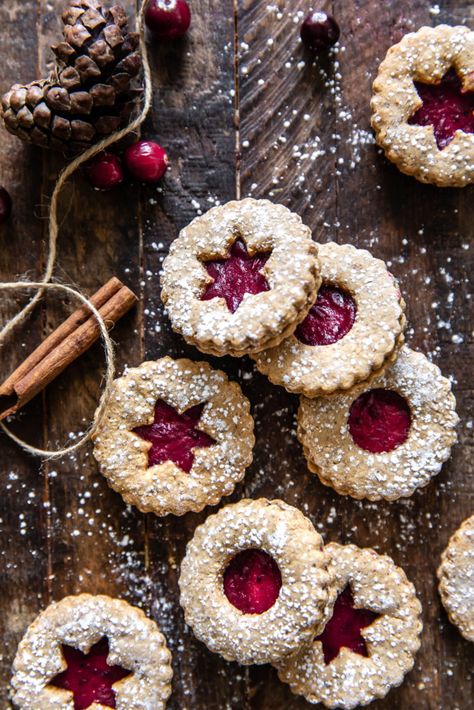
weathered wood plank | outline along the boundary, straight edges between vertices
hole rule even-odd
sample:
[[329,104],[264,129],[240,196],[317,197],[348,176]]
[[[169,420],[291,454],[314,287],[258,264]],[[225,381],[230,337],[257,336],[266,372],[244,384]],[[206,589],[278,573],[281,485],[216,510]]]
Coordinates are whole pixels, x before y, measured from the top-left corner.
[[[373,707],[383,708],[468,707],[473,687],[467,671],[473,652],[449,624],[440,609],[434,575],[439,555],[453,529],[472,511],[472,423],[467,423],[472,394],[469,372],[472,352],[467,324],[472,317],[468,276],[472,263],[472,191],[439,191],[402,176],[377,153],[370,131],[370,86],[384,52],[406,32],[438,20],[427,1],[387,3],[350,2],[317,3],[341,21],[341,49],[312,63],[298,41],[299,25],[303,17],[301,3],[277,1],[271,4],[242,0],[239,17],[240,69],[240,106],[242,194],[273,198],[296,210],[313,229],[315,240],[349,242],[368,249],[388,261],[402,284],[408,303],[409,343],[429,353],[455,379],[461,417],[461,440],[440,478],[410,500],[390,505],[361,503],[335,495],[308,472],[294,433],[294,416],[298,400],[263,383],[255,375],[253,390],[259,392],[257,452],[263,476],[249,477],[246,490],[253,495],[278,494],[309,513],[327,539],[370,546],[392,555],[414,582],[424,606],[425,633],[415,669],[403,686]],[[253,708],[264,709],[311,707],[278,682],[271,669],[252,669]],[[472,8],[465,3],[443,3],[442,20],[450,22],[472,20]],[[461,348],[456,342],[458,334],[465,339]],[[433,554],[427,554],[426,544],[433,544]],[[278,419],[280,427],[266,425]]]
[[[145,188],[142,194],[142,216],[144,228],[144,295],[146,306],[145,331],[146,358],[155,358],[168,354],[174,356],[187,355],[197,361],[205,357],[172,333],[164,316],[160,298],[159,277],[162,261],[179,230],[199,213],[235,197],[234,61],[233,6],[231,0],[216,4],[210,0],[195,0],[192,4],[193,20],[188,38],[182,42],[160,47],[151,40],[150,52],[153,59],[154,109],[143,134],[159,141],[169,152],[171,165],[162,188]],[[207,651],[185,626],[178,600],[178,574],[185,547],[195,528],[207,516],[203,514],[161,520],[149,515],[150,562],[154,599],[152,611],[168,638],[174,658],[175,679],[170,708],[179,710],[246,708],[246,672]],[[223,364],[234,373],[237,363],[228,362]],[[213,360],[222,368],[222,361]]]
[[[52,577],[51,588],[53,599],[59,599],[68,594],[81,592],[102,593],[124,597],[133,603],[146,604],[146,585],[141,588],[139,581],[145,577],[145,529],[143,517],[136,512],[128,511],[120,496],[110,490],[104,478],[99,474],[91,452],[91,446],[87,446],[76,454],[47,466],[50,477],[51,511],[51,527],[50,536]],[[92,293],[114,274],[134,289],[138,288],[140,259],[139,192],[128,184],[110,193],[95,192],[79,171],[65,189],[61,200],[59,258],[58,273],[63,280],[76,284],[87,293]],[[49,445],[55,448],[85,428],[90,421],[98,400],[104,368],[104,358],[101,346],[96,345],[47,389],[46,397],[48,412],[47,433]],[[134,365],[141,360],[141,310],[140,306],[122,320],[112,332],[117,345],[117,366],[120,373],[125,364]],[[40,3],[40,26],[42,71],[51,59],[50,44],[56,42],[62,31],[61,17],[64,0]],[[60,157],[44,153],[45,178],[49,194],[59,171],[64,162]],[[48,309],[49,317],[58,323],[76,304],[62,302]],[[121,3],[133,14],[134,2]]]
[[[47,540],[48,498],[47,483],[37,462],[23,453],[1,433],[0,440],[1,457],[0,536],[2,541],[0,557],[0,632],[2,639],[2,651],[0,655],[0,706],[6,709],[8,701],[8,684],[11,662],[25,627],[48,600],[48,551]],[[38,206],[41,201],[41,173],[30,169],[40,159],[40,153],[21,144],[2,130],[0,145],[0,183],[6,186],[12,197],[15,211],[8,223],[0,228],[0,281],[10,281],[25,273],[35,275],[39,273],[42,259],[41,238],[42,225],[38,218]],[[35,76],[37,51],[35,0],[0,3],[0,55],[2,59],[0,94],[24,76]],[[42,326],[41,310],[37,309],[25,326],[18,327],[7,344],[1,350],[1,377],[8,375],[22,357],[35,347],[41,338]],[[15,431],[36,445],[43,445],[43,403],[41,397],[27,407],[14,425]],[[9,294],[0,292],[0,322],[2,326],[32,294]],[[17,42],[20,35],[24,37],[23,43]]]
[[[467,707],[474,688],[464,665],[473,659],[472,651],[452,626],[446,624],[437,593],[434,573],[440,553],[454,528],[472,512],[473,496],[460,493],[472,477],[472,447],[468,446],[465,438],[468,411],[465,388],[473,388],[465,376],[472,358],[472,347],[468,343],[468,322],[473,316],[472,304],[466,298],[469,287],[468,273],[473,264],[472,189],[443,191],[422,185],[400,174],[369,147],[367,159],[355,181],[344,170],[340,180],[338,207],[339,236],[349,224],[362,245],[369,244],[374,234],[379,253],[392,262],[392,269],[400,281],[408,304],[409,344],[431,354],[447,375],[453,375],[461,418],[460,443],[439,478],[422,493],[414,496],[404,522],[401,517],[403,508],[393,512],[401,519],[402,544],[397,544],[397,528],[393,528],[388,550],[405,569],[416,586],[424,608],[425,630],[416,668],[402,688],[387,699],[386,704],[397,701],[401,708],[423,702],[428,705]],[[343,93],[354,112],[356,123],[367,121],[366,97],[370,87],[366,70],[373,76],[379,60],[388,47],[407,31],[444,20],[453,24],[462,18],[450,14],[449,9],[460,9],[458,3],[445,4],[445,18],[430,14],[430,3],[418,2],[385,7],[386,23],[381,23],[374,43],[373,10],[362,3],[358,13],[357,34],[365,46],[376,48],[367,57],[361,56],[356,42],[350,44],[342,57]],[[419,540],[432,540],[433,556],[427,554]],[[371,533],[375,534],[382,529],[383,518],[379,516]],[[473,19],[472,8],[462,19]],[[351,204],[358,205],[356,222]],[[460,336],[464,345],[455,344]],[[463,214],[462,219],[456,216],[458,210]],[[466,210],[470,200],[470,213]]]
[[[168,354],[204,358],[171,333],[158,296],[161,262],[179,229],[198,213],[237,194],[268,197],[300,212],[318,240],[351,241],[388,260],[407,294],[411,344],[431,354],[455,380],[462,422],[454,458],[435,482],[408,501],[388,506],[362,503],[338,497],[308,473],[293,431],[297,400],[255,373],[249,360],[211,359],[241,381],[253,405],[258,437],[253,466],[236,494],[280,496],[307,512],[327,539],[369,545],[392,555],[414,581],[424,605],[426,629],[416,668],[403,686],[373,708],[469,708],[472,693],[472,649],[447,622],[436,593],[434,572],[440,552],[454,528],[472,511],[472,367],[472,300],[472,189],[440,192],[402,176],[375,151],[368,126],[370,85],[380,59],[390,44],[421,24],[440,21],[473,23],[473,5],[465,0],[444,0],[433,15],[428,1],[381,3],[339,0],[318,5],[331,9],[341,22],[343,51],[312,64],[297,42],[303,7],[295,0],[276,0],[270,4],[255,0],[193,1],[193,26],[187,41],[159,48],[153,41],[154,108],[143,134],[162,143],[170,154],[171,168],[161,188],[128,186],[107,195],[93,193],[79,175],[64,193],[59,275],[91,293],[113,273],[144,294],[144,318],[139,309],[113,331],[119,346],[119,367]],[[179,563],[194,529],[210,513],[160,520],[128,510],[99,475],[88,450],[48,468],[44,479],[37,464],[1,438],[2,455],[13,475],[1,503],[0,528],[7,543],[1,555],[7,564],[1,603],[5,648],[2,658],[0,699],[6,707],[9,666],[26,624],[50,599],[79,591],[105,592],[141,604],[159,621],[174,654],[175,681],[171,709],[293,710],[311,706],[291,694],[269,667],[244,669],[208,652],[185,626],[178,602]],[[39,272],[41,224],[32,220],[32,206],[44,201],[62,161],[45,157],[40,186],[42,158],[2,132],[0,151],[0,183],[8,181],[18,205],[13,234],[0,230],[2,273],[8,276],[27,269]],[[42,399],[32,402],[21,417],[30,440],[55,446],[86,425],[94,409],[103,365],[98,345],[47,391],[44,435],[41,427]],[[64,0],[8,5],[0,1],[0,50],[8,58],[0,89],[35,74],[37,54],[44,70],[47,47],[60,31],[58,19]],[[240,157],[236,181],[234,103],[234,9],[238,9],[237,22],[240,74]],[[40,335],[41,321],[37,316],[20,341],[28,352]],[[47,303],[45,324],[50,327],[75,305],[55,307]],[[9,353],[5,368],[18,361],[17,353]],[[25,35],[28,51],[16,39]],[[433,544],[432,554],[426,554],[427,540]],[[1,298],[2,319],[8,299]]]

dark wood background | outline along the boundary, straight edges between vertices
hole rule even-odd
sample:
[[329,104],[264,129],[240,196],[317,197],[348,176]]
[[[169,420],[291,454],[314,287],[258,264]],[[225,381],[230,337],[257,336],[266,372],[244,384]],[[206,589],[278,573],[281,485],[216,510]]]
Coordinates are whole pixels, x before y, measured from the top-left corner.
[[[108,194],[95,193],[79,174],[64,191],[58,277],[91,293],[114,273],[142,295],[141,305],[114,330],[120,368],[166,354],[204,357],[171,333],[160,304],[159,272],[170,243],[194,216],[237,195],[271,198],[300,213],[318,241],[353,242],[387,261],[401,282],[408,305],[408,343],[430,355],[453,380],[461,419],[458,444],[440,476],[411,499],[393,504],[375,504],[339,497],[308,472],[294,432],[298,398],[268,384],[248,360],[213,360],[241,382],[252,403],[258,435],[254,463],[234,497],[279,496],[307,513],[328,541],[351,542],[389,553],[405,569],[423,602],[425,630],[415,669],[401,686],[373,708],[462,710],[472,707],[474,650],[449,623],[437,597],[435,573],[441,551],[457,525],[473,512],[472,461],[473,429],[473,314],[472,293],[474,190],[438,190],[399,174],[375,148],[369,126],[370,85],[387,48],[408,32],[428,23],[474,24],[474,4],[468,0],[443,0],[431,7],[429,0],[337,0],[318,3],[338,18],[342,31],[340,50],[313,63],[298,42],[299,23],[311,4],[298,0],[192,0],[193,24],[188,39],[164,48],[150,42],[154,83],[154,108],[142,132],[168,148],[172,167],[160,188],[128,184]],[[89,447],[59,463],[39,463],[1,436],[0,538],[1,708],[9,707],[7,687],[16,646],[30,621],[52,600],[83,591],[120,596],[146,609],[160,624],[175,658],[172,710],[293,710],[311,707],[292,695],[271,667],[242,668],[208,652],[185,626],[178,602],[178,566],[194,529],[209,513],[162,519],[127,508],[98,473]],[[0,180],[14,196],[14,216],[0,231],[0,278],[39,276],[44,266],[47,204],[62,159],[25,146],[2,130],[0,142]],[[103,353],[98,345],[25,409],[13,426],[35,445],[56,447],[86,428],[96,405],[103,371]],[[0,91],[43,75],[51,58],[48,46],[58,38],[63,0],[0,0]],[[75,304],[46,301],[1,354],[1,377],[5,376]],[[20,299],[1,294],[1,322],[14,313]]]

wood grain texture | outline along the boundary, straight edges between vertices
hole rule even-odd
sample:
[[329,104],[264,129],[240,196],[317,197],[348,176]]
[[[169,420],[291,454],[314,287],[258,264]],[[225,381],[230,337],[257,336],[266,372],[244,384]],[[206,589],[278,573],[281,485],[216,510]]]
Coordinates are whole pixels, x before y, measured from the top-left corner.
[[[78,174],[63,194],[58,276],[91,294],[114,274],[143,296],[142,304],[113,331],[118,345],[119,369],[168,354],[209,360],[240,381],[251,401],[257,429],[255,461],[235,495],[281,497],[305,511],[327,539],[370,546],[392,555],[414,582],[424,607],[425,632],[416,667],[402,687],[371,707],[385,709],[467,710],[472,704],[473,649],[448,622],[437,597],[434,571],[449,535],[474,508],[472,482],[472,358],[473,190],[436,190],[399,174],[376,150],[369,127],[370,87],[378,65],[390,45],[421,24],[465,22],[473,26],[474,10],[469,0],[444,0],[433,11],[428,0],[377,3],[372,0],[339,0],[317,3],[337,16],[343,30],[339,50],[315,61],[304,53],[298,38],[299,24],[308,7],[297,0],[192,0],[193,24],[187,40],[160,47],[150,40],[154,85],[154,106],[142,133],[166,146],[172,166],[160,187],[128,184],[111,193],[95,193]],[[358,502],[335,495],[308,472],[294,430],[297,400],[256,373],[250,360],[206,358],[172,334],[159,297],[159,271],[172,239],[194,216],[239,194],[273,199],[300,213],[318,241],[352,242],[389,261],[408,301],[409,343],[429,354],[454,381],[461,416],[460,441],[449,464],[430,486],[406,501],[389,505]],[[8,707],[9,666],[27,623],[51,600],[81,591],[109,593],[143,606],[159,622],[173,651],[175,678],[169,707],[173,710],[298,710],[311,706],[290,693],[270,667],[245,669],[209,653],[184,624],[178,601],[179,564],[194,529],[210,512],[160,520],[127,508],[99,474],[89,449],[58,463],[41,466],[1,437],[2,497],[0,501],[1,561],[0,625],[4,640],[0,669],[0,708]],[[39,218],[63,160],[25,147],[2,131],[0,145],[0,178],[15,198],[13,222],[0,230],[0,271],[3,278],[22,273],[40,274],[46,225]],[[58,446],[87,425],[97,401],[103,368],[102,349],[97,345],[48,389],[45,396],[30,403],[16,425],[38,445]],[[16,80],[28,80],[45,72],[49,45],[60,33],[59,15],[65,0],[0,1],[0,48],[6,68],[0,80],[0,92]],[[2,358],[2,376],[77,304],[47,301]],[[1,296],[0,316],[6,318],[18,299]],[[121,1],[133,13],[135,0]]]
[[[2,437],[1,446],[0,551],[0,632],[2,639],[2,650],[0,654],[0,708],[7,708],[10,666],[18,641],[25,627],[48,601],[47,590],[49,573],[47,543],[47,488],[38,463],[20,452],[16,446]],[[8,223],[0,228],[0,279],[4,281],[19,273],[35,274],[40,267],[42,259],[41,222],[33,216],[41,202],[41,174],[30,169],[42,154],[25,146],[19,146],[17,141],[2,130],[0,145],[0,184],[7,186],[14,203],[14,211]],[[24,72],[35,75],[37,51],[36,1],[0,3],[0,26],[7,31],[0,31],[0,56],[9,58],[3,62],[1,88],[6,88]],[[2,374],[10,372],[22,357],[30,352],[41,340],[43,324],[41,312],[37,311],[30,321],[28,330],[18,334],[1,350]],[[43,399],[36,398],[14,424],[15,431],[37,445],[43,445]],[[2,323],[14,314],[30,294],[8,294],[0,292],[0,319]],[[23,32],[25,40],[20,46],[15,39]]]
[[[146,310],[144,336],[146,358],[156,358],[164,355],[185,356],[200,360],[205,358],[171,332],[160,301],[159,277],[162,261],[178,231],[196,216],[213,206],[235,198],[234,58],[234,30],[233,7],[231,0],[216,3],[211,0],[197,0],[192,3],[193,17],[192,29],[187,39],[172,46],[159,48],[152,44],[154,88],[154,116],[145,126],[144,135],[155,138],[169,149],[171,165],[162,189],[148,188],[142,192],[142,222],[144,226],[144,246],[143,273]],[[152,612],[168,638],[173,655],[175,675],[174,692],[169,706],[175,710],[192,710],[202,708],[244,707],[246,696],[246,672],[216,656],[209,654],[186,627],[178,601],[178,585],[179,563],[184,554],[186,545],[198,523],[203,522],[209,510],[201,514],[161,520],[153,516],[148,516],[150,572],[153,592]],[[229,374],[234,375],[239,364],[229,359],[224,364]],[[239,490],[233,498],[242,497]]]
[[[301,213],[318,241],[348,242],[371,250],[377,256],[388,261],[406,296],[410,345],[432,355],[446,375],[453,375],[462,420],[459,445],[438,479],[408,500],[390,505],[358,502],[338,496],[308,472],[299,447],[290,435],[298,398],[275,392],[264,397],[256,425],[263,439],[257,443],[265,476],[260,485],[251,484],[252,496],[285,490],[285,499],[306,511],[327,540],[370,546],[391,555],[406,571],[423,603],[425,628],[416,666],[402,687],[391,692],[386,700],[374,703],[373,708],[468,708],[472,699],[472,649],[447,622],[437,595],[435,574],[440,552],[457,524],[472,513],[472,421],[468,415],[472,401],[472,308],[473,210],[472,189],[440,191],[403,176],[379,154],[370,132],[370,86],[386,50],[407,32],[434,21],[472,21],[474,12],[466,3],[444,3],[442,16],[430,14],[430,4],[424,1],[383,3],[336,1],[320,5],[340,19],[342,34],[339,50],[313,62],[298,42],[301,2],[273,2],[271,12],[264,3],[243,0],[238,30],[245,43],[240,65],[240,103],[242,195],[270,196]],[[252,669],[253,707],[261,710],[311,707],[276,680],[271,669]],[[276,427],[270,428],[264,424],[278,415],[287,437]]]
[[[141,591],[133,588],[125,577],[123,566],[127,555],[137,565],[144,566],[145,551],[144,520],[137,513],[126,510],[120,497],[111,491],[98,472],[89,446],[64,460],[47,465],[46,470],[50,480],[50,527],[49,534],[52,598],[58,599],[65,595],[83,592],[107,593],[113,596],[126,596],[133,604],[142,601]],[[117,276],[125,283],[138,291],[141,241],[138,220],[138,191],[128,184],[111,193],[100,193],[93,190],[80,172],[65,189],[61,206],[60,277],[92,294],[110,277]],[[68,369],[47,391],[47,434],[49,447],[57,447],[70,436],[75,437],[90,421],[97,403],[104,369],[103,349],[97,344],[75,366]],[[135,335],[141,331],[141,309],[135,309],[117,325],[112,334],[117,344],[118,369],[141,362],[140,339]],[[49,46],[54,43],[62,30],[60,18],[64,5],[64,0],[40,3],[40,31],[43,44],[41,72],[45,72],[51,56]],[[63,161],[57,156],[44,153],[44,175],[49,194]],[[64,305],[51,305],[47,312],[56,323],[64,318]],[[67,304],[68,312],[77,304]]]

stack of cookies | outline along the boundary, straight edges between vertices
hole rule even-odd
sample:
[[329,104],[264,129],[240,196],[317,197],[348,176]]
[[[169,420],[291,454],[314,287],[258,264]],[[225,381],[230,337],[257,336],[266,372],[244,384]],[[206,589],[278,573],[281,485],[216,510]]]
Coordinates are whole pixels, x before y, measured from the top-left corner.
[[397,283],[383,262],[355,246],[332,243],[316,245],[299,217],[283,207],[264,200],[247,199],[212,209],[181,232],[164,263],[162,297],[174,330],[203,352],[218,355],[249,355],[271,382],[301,396],[297,430],[311,471],[341,494],[360,498],[393,500],[411,495],[416,488],[426,485],[448,457],[456,436],[457,417],[450,383],[427,358],[404,345],[405,305]]

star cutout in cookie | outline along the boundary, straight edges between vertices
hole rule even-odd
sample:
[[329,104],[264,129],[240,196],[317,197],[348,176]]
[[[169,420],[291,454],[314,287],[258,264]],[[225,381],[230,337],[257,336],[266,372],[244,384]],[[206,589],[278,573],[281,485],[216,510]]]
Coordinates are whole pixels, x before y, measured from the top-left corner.
[[415,86],[423,104],[408,121],[409,125],[433,126],[434,135],[439,149],[443,150],[453,139],[457,130],[467,133],[474,133],[474,91],[463,91],[461,81],[454,69],[450,69],[438,84],[431,84],[415,81]]
[[181,414],[168,404],[162,401],[158,401],[155,406],[153,424],[140,426],[134,429],[134,433],[152,444],[148,454],[148,467],[171,461],[188,474],[193,466],[195,457],[194,449],[212,446],[216,441],[206,433],[198,428],[205,404],[194,406]]
[[355,653],[365,657],[369,656],[367,646],[364,638],[361,634],[361,630],[371,625],[380,615],[369,610],[355,608],[352,591],[349,584],[338,597],[335,604],[332,617],[328,622],[323,632],[316,640],[322,642],[325,665],[330,664],[338,655],[342,647],[348,648]]
[[254,256],[250,256],[244,243],[240,239],[235,241],[227,258],[203,262],[208,274],[215,280],[206,289],[200,300],[209,300],[220,297],[225,299],[228,308],[233,314],[237,311],[246,293],[255,294],[268,291],[270,286],[261,271],[270,257],[270,253],[257,252]]
[[75,648],[66,645],[62,645],[62,652],[68,668],[49,682],[51,686],[73,692],[74,710],[85,710],[95,703],[111,708],[116,708],[116,694],[113,688],[114,684],[130,675],[132,672],[119,666],[112,666],[108,665],[109,646],[108,639],[104,636],[85,654]]

